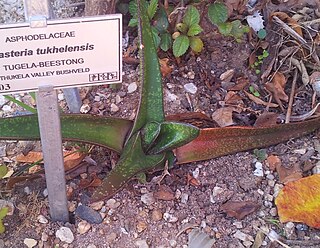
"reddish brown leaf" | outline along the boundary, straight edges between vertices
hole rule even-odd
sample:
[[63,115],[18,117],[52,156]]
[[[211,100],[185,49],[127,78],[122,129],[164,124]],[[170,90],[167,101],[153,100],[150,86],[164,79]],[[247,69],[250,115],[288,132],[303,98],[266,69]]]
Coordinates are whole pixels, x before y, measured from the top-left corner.
[[260,206],[255,202],[249,201],[245,201],[241,202],[237,201],[228,201],[220,207],[220,210],[226,212],[229,217],[234,217],[238,219],[239,220],[243,219],[243,218],[251,213],[255,212]]
[[279,193],[275,201],[276,205],[277,205],[279,217],[281,222],[286,222],[291,221],[298,222],[302,222],[312,227],[316,228],[320,228],[320,214],[319,216],[320,208],[320,174],[310,176],[296,181],[288,183]]
[[169,60],[168,58],[164,58],[159,60],[160,65],[160,69],[163,77],[165,77],[169,75],[170,75],[173,70],[173,66],[171,65],[169,65]]
[[212,115],[212,119],[218,123],[220,127],[224,127],[233,125],[234,123],[232,117],[232,112],[236,110],[235,109],[234,107],[224,107],[216,110]]
[[28,175],[26,176],[20,176],[14,177],[10,177],[6,185],[6,189],[14,189],[12,188],[16,185],[15,184],[24,182],[29,181],[43,177],[40,175]]
[[295,181],[301,178],[302,178],[302,172],[300,167],[298,164],[294,164],[292,167],[288,168],[284,167],[281,163],[277,163],[276,166],[277,174],[278,172],[280,182],[285,184],[289,182]]
[[254,126],[257,127],[265,127],[273,125],[276,125],[278,120],[279,114],[271,112],[266,112],[260,115],[259,115],[255,122]]
[[192,176],[193,175],[188,174],[187,177],[187,184],[190,185],[197,187],[201,185],[200,181]]
[[237,77],[236,84],[237,85],[235,85],[228,90],[235,91],[240,91],[244,89],[249,83],[249,82],[248,78],[243,77],[239,77],[238,79]]
[[281,166],[281,161],[279,157],[274,155],[271,155],[267,157],[267,161],[270,169],[271,171],[275,171],[277,166]]
[[287,81],[284,75],[280,72],[276,72],[271,82],[268,82],[266,85],[266,89],[273,93],[274,98],[278,101],[278,100],[282,100],[286,102],[288,102],[288,97],[285,92],[284,89],[285,85]]
[[274,107],[278,107],[278,105],[273,103],[266,102],[255,96],[245,91],[244,90],[245,94],[249,97],[248,98],[257,104],[266,106],[276,108]]

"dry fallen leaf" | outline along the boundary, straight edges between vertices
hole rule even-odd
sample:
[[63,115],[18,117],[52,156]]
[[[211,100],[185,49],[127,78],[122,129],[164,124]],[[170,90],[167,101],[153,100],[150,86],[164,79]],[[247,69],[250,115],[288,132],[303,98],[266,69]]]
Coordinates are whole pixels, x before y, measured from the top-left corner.
[[173,66],[171,65],[169,65],[169,60],[168,58],[164,58],[159,60],[160,65],[160,69],[163,77],[165,77],[169,75],[173,70]]
[[290,182],[295,181],[301,178],[302,178],[302,172],[300,167],[297,163],[292,166],[288,168],[284,167],[281,163],[277,163],[276,166],[276,170],[279,176],[279,178],[280,182],[286,184]]
[[276,125],[278,120],[279,114],[271,112],[265,112],[258,116],[254,124],[255,127],[267,127],[272,125]]
[[232,117],[232,113],[234,110],[234,108],[232,107],[223,107],[225,108],[220,108],[215,111],[212,115],[212,119],[217,122],[220,127],[224,127],[233,125],[234,123]]
[[187,177],[187,184],[190,185],[197,187],[201,185],[200,181],[192,176],[193,175],[188,174]]
[[170,201],[175,199],[175,195],[173,191],[168,186],[162,185],[160,186],[158,191],[154,193],[154,197],[157,199],[161,200]]
[[271,171],[275,171],[277,166],[281,166],[281,161],[279,157],[274,155],[271,155],[267,157],[267,159],[268,165]]
[[[67,151],[63,153],[64,159],[64,163],[65,171],[67,171],[75,167],[85,158],[86,154],[79,152],[69,151]],[[16,161],[18,162],[25,163],[35,163],[39,161],[41,161],[42,164],[43,162],[43,157],[42,152],[39,152],[31,151],[26,155],[21,154],[16,157]],[[30,171],[32,172],[33,171],[34,173],[35,169],[34,169]]]
[[238,219],[239,220],[243,219],[243,218],[251,213],[255,212],[260,206],[255,202],[249,201],[245,201],[241,202],[237,201],[229,201],[225,203],[219,209],[225,212],[226,212],[229,217],[234,217]]
[[280,72],[276,72],[271,82],[266,83],[265,87],[268,90],[272,93],[275,99],[282,109],[283,109],[282,104],[280,100],[282,100],[286,102],[288,102],[288,98],[289,99],[284,90],[285,85],[287,81],[287,80],[284,75]]
[[271,103],[267,102],[266,102],[257,97],[252,94],[248,93],[249,92],[244,91],[248,98],[257,104],[266,106],[274,108],[278,107],[278,105],[270,102]]
[[280,191],[278,196],[275,201],[280,219],[281,222],[286,222],[291,221],[298,222],[302,222],[312,227],[316,228],[320,228],[320,173],[312,176],[306,177],[294,182],[291,182],[284,186],[284,188]]

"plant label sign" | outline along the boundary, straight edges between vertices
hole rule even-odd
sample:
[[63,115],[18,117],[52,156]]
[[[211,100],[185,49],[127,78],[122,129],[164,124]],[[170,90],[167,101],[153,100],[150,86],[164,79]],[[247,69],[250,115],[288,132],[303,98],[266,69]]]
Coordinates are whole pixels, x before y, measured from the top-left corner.
[[0,25],[0,94],[35,91],[42,85],[52,85],[56,88],[63,88],[81,86],[89,86],[102,84],[121,83],[122,79],[122,15],[117,14],[113,15],[57,20],[47,20],[46,27],[30,27],[30,23],[12,24]]

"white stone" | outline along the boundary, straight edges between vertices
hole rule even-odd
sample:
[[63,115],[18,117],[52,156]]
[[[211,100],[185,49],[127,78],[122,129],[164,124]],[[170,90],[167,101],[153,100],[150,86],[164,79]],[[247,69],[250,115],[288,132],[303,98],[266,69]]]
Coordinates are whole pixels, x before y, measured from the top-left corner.
[[43,224],[47,224],[48,223],[48,219],[44,216],[42,215],[38,215],[37,219],[39,223]]
[[195,94],[197,92],[197,88],[195,84],[191,83],[188,83],[184,85],[184,89],[188,92],[192,94]]
[[110,107],[112,113],[115,113],[119,111],[119,108],[116,104],[112,103]]
[[242,241],[254,241],[254,238],[250,235],[244,233],[238,230],[237,230],[235,234],[233,236],[238,239]]
[[91,208],[97,211],[101,210],[104,205],[104,201],[96,201],[98,202],[94,202],[90,204],[90,208]]
[[170,223],[174,223],[178,221],[178,218],[167,212],[163,214],[163,219],[168,222]]
[[263,167],[261,162],[257,162],[255,163],[255,167],[256,169],[254,171],[254,175],[259,177],[263,177],[264,173],[263,171]]
[[69,229],[71,228],[65,227],[60,227],[56,232],[56,237],[60,239],[63,242],[69,243],[69,244],[73,242],[74,240],[74,236],[71,230]]
[[189,196],[188,194],[184,193],[182,193],[181,196],[181,203],[186,204],[188,200]]
[[224,189],[218,186],[215,186],[212,191],[212,196],[215,197],[222,193],[224,190]]
[[131,82],[128,86],[128,90],[127,88],[129,94],[135,92],[137,89],[138,88],[136,83],[134,81],[132,84]]
[[146,240],[137,240],[135,243],[135,245],[139,248],[149,248],[149,245],[148,245]]
[[80,112],[83,113],[88,113],[90,111],[91,107],[87,104],[83,104],[80,109]]
[[3,105],[2,110],[5,112],[11,112],[12,109],[11,106],[7,105]]
[[30,238],[26,238],[24,239],[24,243],[28,248],[32,248],[36,246],[38,242],[34,239]]
[[48,195],[48,189],[46,187],[43,191],[43,196],[46,198]]
[[239,229],[243,228],[243,226],[242,222],[238,221],[237,221],[233,223],[234,226]]
[[154,199],[153,193],[145,193],[147,194],[143,194],[141,197],[141,200],[144,204],[149,205],[153,204],[155,201],[155,197]]
[[64,94],[63,93],[59,93],[58,96],[58,100],[61,101],[65,99],[64,96]]

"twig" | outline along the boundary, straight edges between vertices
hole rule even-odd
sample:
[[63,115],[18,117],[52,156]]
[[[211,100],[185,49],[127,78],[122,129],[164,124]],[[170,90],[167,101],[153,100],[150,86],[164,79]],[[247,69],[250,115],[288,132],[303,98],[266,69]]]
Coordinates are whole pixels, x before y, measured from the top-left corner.
[[287,112],[286,115],[285,123],[289,123],[290,121],[290,117],[292,112],[292,108],[294,96],[296,85],[297,78],[298,72],[297,74],[298,70],[296,69],[294,69],[294,75],[293,79],[292,84],[290,95],[288,106]]
[[302,22],[301,24],[308,26],[310,26],[314,24],[320,23],[320,18],[318,19],[316,19],[309,21]]
[[279,24],[284,30],[284,31],[298,41],[299,41],[302,46],[310,51],[311,51],[311,47],[308,45],[306,40],[302,37],[295,31],[285,23],[277,17],[275,16],[273,16],[273,18],[277,24]]

